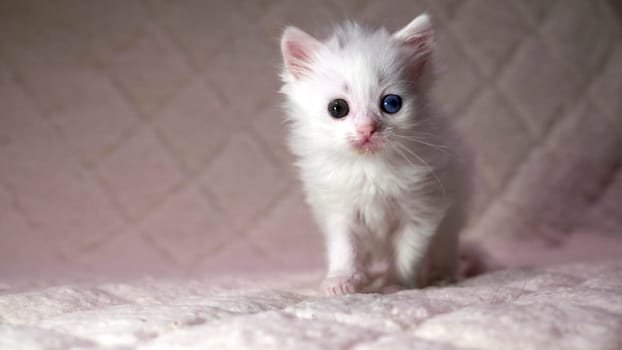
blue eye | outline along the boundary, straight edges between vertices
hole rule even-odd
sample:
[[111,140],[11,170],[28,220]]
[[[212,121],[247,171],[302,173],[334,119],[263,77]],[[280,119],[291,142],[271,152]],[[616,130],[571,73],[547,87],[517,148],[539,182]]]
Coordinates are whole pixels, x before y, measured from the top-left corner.
[[382,98],[381,109],[385,112],[391,114],[397,113],[401,108],[402,104],[402,100],[400,96],[392,94],[388,94],[390,95],[386,95]]

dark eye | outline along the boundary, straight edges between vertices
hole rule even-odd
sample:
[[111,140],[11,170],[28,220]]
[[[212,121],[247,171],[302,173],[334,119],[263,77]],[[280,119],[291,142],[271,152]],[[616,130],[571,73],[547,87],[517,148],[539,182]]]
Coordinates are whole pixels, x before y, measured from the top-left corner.
[[345,100],[341,99],[335,99],[328,104],[328,110],[330,114],[333,118],[337,118],[337,119],[345,117],[349,112],[349,108],[347,103]]
[[397,113],[401,108],[402,104],[402,100],[400,96],[392,94],[388,94],[390,95],[386,95],[382,98],[381,109],[385,112],[391,114]]

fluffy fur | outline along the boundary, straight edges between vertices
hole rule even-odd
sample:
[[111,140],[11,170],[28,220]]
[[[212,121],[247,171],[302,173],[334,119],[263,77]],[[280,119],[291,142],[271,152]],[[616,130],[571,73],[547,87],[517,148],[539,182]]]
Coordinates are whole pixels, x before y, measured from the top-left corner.
[[[338,27],[327,40],[321,41],[294,27],[287,28],[282,37],[281,48],[284,61],[282,93],[286,96],[287,119],[290,126],[289,145],[296,157],[308,203],[326,240],[327,247],[328,271],[322,288],[326,294],[346,294],[363,290],[369,285],[371,261],[384,261],[388,267],[382,276],[385,284],[397,284],[410,287],[421,287],[438,280],[452,280],[456,274],[458,233],[462,225],[466,175],[459,153],[461,147],[432,103],[429,94],[433,73],[433,33],[428,16],[424,14],[416,18],[407,26],[393,34],[384,29],[370,30],[351,23]],[[396,114],[384,113],[380,106],[382,97],[387,94],[400,95],[404,103]],[[337,98],[347,101],[350,111],[343,119],[332,118],[327,109],[329,102]]]

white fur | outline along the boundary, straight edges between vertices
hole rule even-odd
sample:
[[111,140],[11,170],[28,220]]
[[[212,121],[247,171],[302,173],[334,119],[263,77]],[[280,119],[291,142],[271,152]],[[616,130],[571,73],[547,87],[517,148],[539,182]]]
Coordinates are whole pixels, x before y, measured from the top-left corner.
[[[466,176],[460,165],[459,146],[445,122],[434,109],[429,98],[430,82],[433,71],[431,51],[433,44],[432,29],[427,15],[421,15],[394,35],[383,29],[370,30],[351,23],[337,28],[334,34],[325,41],[320,41],[296,28],[285,29],[281,43],[285,65],[282,75],[288,121],[290,125],[289,145],[296,157],[307,199],[327,242],[328,272],[323,288],[327,294],[351,293],[364,289],[368,281],[369,257],[388,261],[390,267],[385,277],[389,282],[409,286],[423,286],[437,279],[453,279],[457,261],[457,237],[461,225],[465,193],[462,179]],[[370,151],[358,149],[352,145],[362,139],[357,127],[374,122],[380,129],[373,135],[378,146]],[[403,106],[396,114],[386,114],[380,108],[380,100],[386,94],[396,94],[402,96]],[[350,113],[343,119],[333,119],[327,111],[328,102],[337,98],[347,100]]]

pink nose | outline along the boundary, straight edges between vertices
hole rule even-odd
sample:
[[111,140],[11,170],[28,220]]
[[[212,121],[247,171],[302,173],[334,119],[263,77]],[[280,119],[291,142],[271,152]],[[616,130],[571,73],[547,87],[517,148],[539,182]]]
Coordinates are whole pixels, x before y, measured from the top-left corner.
[[364,123],[366,124],[358,125],[356,128],[357,133],[363,137],[367,139],[368,139],[375,133],[377,129],[375,124],[373,123]]

